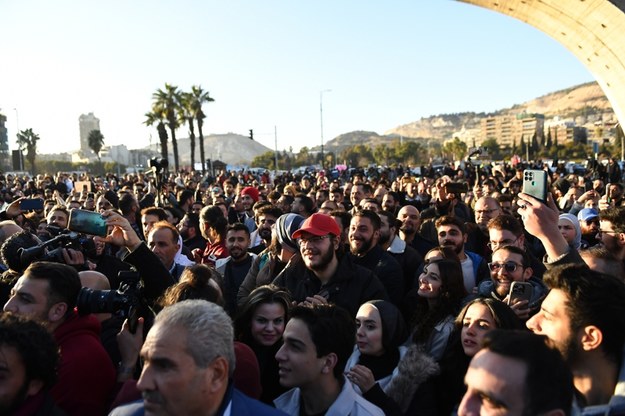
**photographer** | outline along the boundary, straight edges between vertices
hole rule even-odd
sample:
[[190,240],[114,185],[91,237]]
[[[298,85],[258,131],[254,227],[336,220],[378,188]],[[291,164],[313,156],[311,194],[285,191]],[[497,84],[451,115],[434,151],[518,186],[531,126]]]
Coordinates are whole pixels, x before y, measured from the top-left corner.
[[124,262],[134,266],[140,275],[144,285],[144,295],[149,304],[153,305],[169,286],[175,284],[175,280],[160,260],[148,247],[140,238],[126,218],[111,210],[102,213],[108,227],[112,227],[106,237],[95,239],[126,248],[127,252],[122,259]]

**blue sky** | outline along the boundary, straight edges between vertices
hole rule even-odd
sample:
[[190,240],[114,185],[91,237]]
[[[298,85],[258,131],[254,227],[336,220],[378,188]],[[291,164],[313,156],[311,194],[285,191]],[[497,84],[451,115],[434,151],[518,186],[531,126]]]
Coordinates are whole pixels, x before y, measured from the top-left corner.
[[[435,114],[468,111],[490,111],[510,106],[562,88],[594,80],[591,74],[565,48],[541,32],[517,20],[484,9],[451,0],[344,1],[210,0],[139,0],[133,1],[5,0],[0,3],[0,109],[8,118],[10,147],[15,148],[16,107],[20,129],[31,128],[42,137],[38,148],[45,153],[76,150],[79,146],[78,116],[92,111],[99,118],[106,144],[125,144],[132,149],[157,141],[156,131],[143,125],[144,113],[150,110],[152,93],[167,82],[185,89],[199,83],[216,101],[205,106],[205,134],[234,132],[245,135],[253,128],[256,140],[273,149],[275,125],[279,150],[320,144],[320,90],[332,90],[323,94],[323,120],[325,141],[352,130],[384,131]],[[179,129],[178,137],[187,137],[187,128]]]

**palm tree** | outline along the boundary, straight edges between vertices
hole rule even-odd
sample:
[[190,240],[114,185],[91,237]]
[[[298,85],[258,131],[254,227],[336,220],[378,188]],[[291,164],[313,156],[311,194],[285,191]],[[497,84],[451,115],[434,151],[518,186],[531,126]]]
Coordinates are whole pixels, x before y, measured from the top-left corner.
[[204,147],[203,126],[203,121],[206,117],[202,109],[202,105],[205,103],[214,102],[215,100],[211,98],[208,91],[204,91],[201,86],[192,86],[191,97],[192,95],[192,111],[197,121],[200,144],[200,154],[202,166],[202,173],[204,174],[206,170],[205,164],[206,162]]
[[165,83],[165,90],[159,89],[153,94],[154,108],[160,110],[167,121],[167,124],[171,133],[171,137],[174,156],[174,164],[176,173],[179,169],[179,162],[178,149],[175,130],[179,127],[178,118],[178,114],[180,111],[180,97],[181,93],[178,87]]
[[88,142],[89,148],[93,150],[97,157],[99,162],[101,161],[100,156],[100,152],[104,144],[104,137],[100,130],[93,130],[89,132],[88,138]]
[[181,124],[188,123],[189,128],[190,150],[190,154],[191,170],[194,170],[195,162],[195,134],[194,123],[193,100],[193,94],[186,92],[182,92],[180,101],[181,105],[179,116],[179,120]]
[[37,142],[41,138],[29,128],[25,130],[18,132],[17,137],[17,143],[20,150],[27,152],[26,157],[31,165],[32,174],[36,174],[35,163],[36,156],[37,150]]
[[168,160],[168,134],[163,121],[162,114],[158,108],[154,109],[154,107],[152,112],[145,113],[146,120],[143,122],[148,126],[157,125],[157,130],[159,138],[161,153],[161,157]]

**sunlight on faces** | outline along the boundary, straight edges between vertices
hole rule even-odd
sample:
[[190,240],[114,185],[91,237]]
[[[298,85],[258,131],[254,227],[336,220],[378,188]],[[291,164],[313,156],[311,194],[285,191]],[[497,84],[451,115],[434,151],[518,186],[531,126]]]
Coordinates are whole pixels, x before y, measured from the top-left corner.
[[326,268],[334,258],[338,242],[336,240],[332,235],[328,235],[321,239],[316,239],[313,234],[306,232],[302,232],[299,241],[300,252],[305,265],[312,270],[322,270]]
[[473,303],[467,310],[463,318],[461,333],[461,341],[464,352],[467,356],[474,356],[481,347],[485,335],[491,330],[497,327],[494,319],[488,307],[480,303]]
[[525,268],[522,266],[523,258],[520,254],[512,253],[505,249],[499,249],[493,253],[492,258],[493,263],[505,264],[510,262],[517,265],[516,270],[509,272],[504,267],[500,267],[498,270],[490,272],[497,294],[502,297],[507,296],[510,290],[511,283],[514,281],[524,282],[530,279],[532,271],[529,267]]
[[379,231],[374,229],[373,225],[370,219],[362,216],[356,216],[351,219],[348,237],[350,245],[350,251],[355,255],[364,255],[376,244],[379,238]]
[[439,266],[434,261],[425,265],[423,272],[419,277],[419,282],[418,295],[425,298],[431,299],[435,299],[439,297],[442,283]]
[[566,219],[560,218],[558,222],[558,228],[560,232],[568,244],[570,245],[575,241],[576,231],[574,225],[570,221]]
[[414,206],[406,205],[400,209],[397,217],[401,222],[402,224],[400,228],[401,231],[407,234],[412,234],[418,231],[421,223],[420,215],[418,210]]
[[358,309],[356,317],[356,344],[361,354],[373,356],[380,356],[384,353],[383,342],[382,344],[383,337],[382,333],[383,329],[380,314],[377,308],[373,304],[365,303]]
[[458,416],[479,415],[500,416],[520,416],[524,415],[524,396],[527,368],[525,364],[519,360],[503,356],[487,350],[481,350],[474,357],[465,376],[465,382],[467,386],[467,390],[458,409]]
[[522,235],[518,237],[514,235],[511,231],[507,230],[502,230],[493,228],[489,228],[488,233],[489,231],[490,247],[493,251],[500,246],[513,245],[523,249],[524,243],[524,236]]
[[226,246],[233,260],[238,260],[242,258],[246,255],[248,246],[250,242],[250,238],[246,232],[242,230],[228,230],[226,238]]
[[280,340],[285,329],[285,319],[286,313],[282,304],[277,303],[263,303],[258,306],[252,315],[251,330],[251,334],[253,338],[259,345],[266,346],[271,346]]
[[49,291],[50,289],[48,281],[44,279],[30,278],[25,274],[18,279],[16,284],[11,290],[11,294],[9,299],[4,306],[4,311],[11,312],[18,315],[28,317],[44,323],[49,320],[49,314],[51,307],[49,304]]
[[325,357],[317,357],[316,347],[312,340],[308,327],[302,320],[296,319],[290,319],[287,324],[283,335],[284,343],[275,356],[279,366],[279,380],[281,385],[286,388],[299,387],[305,388],[312,385],[316,384],[320,378],[325,365]]
[[153,227],[155,223],[159,221],[159,219],[157,215],[147,214],[149,215],[144,215],[141,217],[141,221],[143,229],[144,235],[146,238]]
[[439,245],[444,246],[449,246],[453,247],[456,254],[460,254],[462,251],[467,240],[467,235],[462,233],[460,229],[454,225],[442,225],[437,228],[437,232]]

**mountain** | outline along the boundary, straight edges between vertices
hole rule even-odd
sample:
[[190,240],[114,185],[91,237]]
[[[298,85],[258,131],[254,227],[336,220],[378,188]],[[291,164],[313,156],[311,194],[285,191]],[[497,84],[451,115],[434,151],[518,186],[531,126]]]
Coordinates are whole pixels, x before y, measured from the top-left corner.
[[[204,146],[206,159],[219,160],[231,165],[249,164],[254,158],[260,155],[273,150],[255,141],[248,138],[250,137],[232,133],[224,134],[212,134],[204,137]],[[190,155],[191,151],[189,138],[182,138],[177,140],[180,164],[185,165],[190,164]],[[196,164],[200,162],[200,153],[199,138],[195,139],[196,144],[195,157]],[[171,143],[169,141],[168,146],[171,164],[173,160],[173,151]],[[156,150],[156,145],[153,145],[149,148]]]
[[375,132],[357,131],[343,134],[329,141],[325,145],[328,151],[340,151],[355,144],[366,144],[372,146],[389,143],[402,137],[406,140],[433,139],[442,141],[453,138],[453,134],[463,129],[479,129],[481,119],[488,116],[509,115],[516,115],[524,113],[539,113],[545,115],[546,120],[556,117],[563,121],[572,121],[579,125],[591,124],[599,120],[608,120],[614,117],[612,108],[604,93],[596,82],[591,82],[547,94],[523,103],[489,113],[466,112],[434,115],[392,128],[381,135]]

